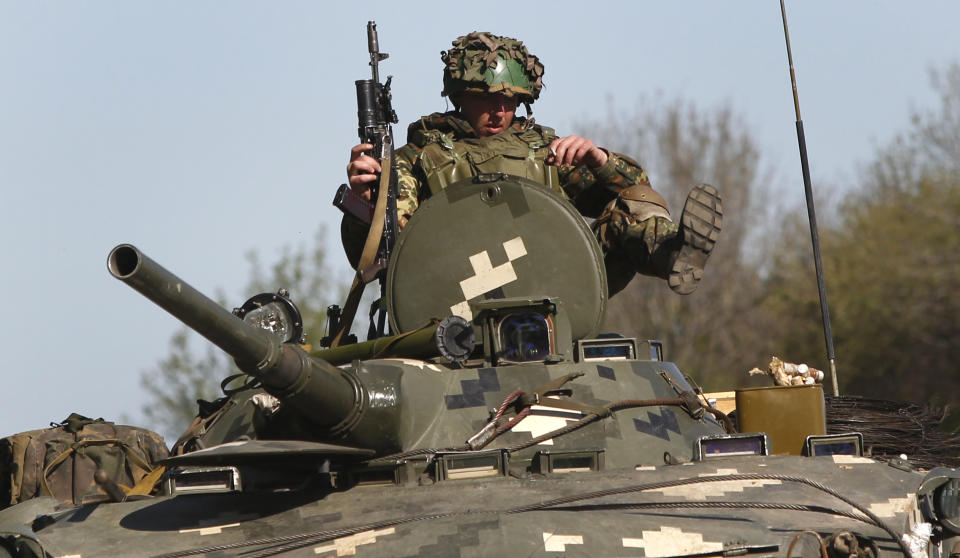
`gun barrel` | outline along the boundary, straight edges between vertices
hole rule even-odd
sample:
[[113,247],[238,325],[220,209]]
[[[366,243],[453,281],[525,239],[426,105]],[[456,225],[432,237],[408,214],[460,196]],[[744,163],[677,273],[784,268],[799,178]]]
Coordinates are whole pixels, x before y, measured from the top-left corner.
[[351,428],[362,408],[363,387],[353,378],[329,363],[311,357],[298,347],[283,343],[272,334],[243,321],[198,291],[129,244],[121,244],[113,249],[108,256],[108,269],[112,276],[126,283],[233,357],[241,370],[259,379],[268,392],[278,397],[316,424],[341,430]]
[[145,255],[133,245],[123,244],[113,248],[108,257],[108,268],[111,275],[127,284],[190,327],[240,362],[264,362],[279,343],[270,333],[245,323],[230,312]]
[[373,82],[379,82],[378,64],[381,58],[379,51],[378,36],[377,38],[376,23],[373,21],[368,21],[367,27],[368,45],[368,51],[370,55],[370,63]]
[[373,21],[368,21],[367,27],[368,43],[368,50],[370,54],[379,54],[379,48],[376,27],[376,23]]

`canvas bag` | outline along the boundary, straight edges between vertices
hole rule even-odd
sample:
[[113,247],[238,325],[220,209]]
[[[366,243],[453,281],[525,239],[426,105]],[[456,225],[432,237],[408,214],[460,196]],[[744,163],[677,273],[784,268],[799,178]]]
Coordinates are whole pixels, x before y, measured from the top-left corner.
[[126,489],[135,485],[156,470],[156,463],[169,455],[163,438],[155,433],[138,427],[118,425],[99,419],[91,419],[75,413],[53,428],[20,433],[0,440],[0,508],[33,498],[48,495],[65,502],[79,504],[83,502],[84,497],[103,494],[93,479],[96,470],[102,468],[110,478]]

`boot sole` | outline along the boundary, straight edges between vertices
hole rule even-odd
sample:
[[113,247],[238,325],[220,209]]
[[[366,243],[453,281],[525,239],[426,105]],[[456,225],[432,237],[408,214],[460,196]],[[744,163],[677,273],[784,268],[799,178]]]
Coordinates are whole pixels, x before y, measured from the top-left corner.
[[673,291],[679,294],[691,294],[696,288],[703,275],[703,271],[708,258],[714,248],[722,226],[722,208],[720,195],[714,187],[704,184],[695,187],[688,195],[681,218],[681,231],[683,243],[668,275],[668,284]]

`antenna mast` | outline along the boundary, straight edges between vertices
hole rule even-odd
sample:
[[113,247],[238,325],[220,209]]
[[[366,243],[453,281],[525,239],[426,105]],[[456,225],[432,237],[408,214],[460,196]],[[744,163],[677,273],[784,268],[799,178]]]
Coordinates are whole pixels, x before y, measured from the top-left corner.
[[814,205],[803,125],[800,112],[797,87],[790,42],[784,0],[780,0],[781,10],[789,65],[789,69],[796,115],[796,125],[809,222],[814,255],[814,259],[827,355],[830,367],[833,392],[834,397],[839,395],[838,383],[828,304],[822,266],[817,224]]

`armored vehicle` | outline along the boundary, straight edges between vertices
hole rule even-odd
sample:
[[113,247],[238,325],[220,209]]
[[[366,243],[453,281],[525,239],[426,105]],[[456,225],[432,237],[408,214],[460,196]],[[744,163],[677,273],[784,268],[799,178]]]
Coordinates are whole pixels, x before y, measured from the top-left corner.
[[0,556],[37,557],[149,556],[647,556],[955,556],[960,549],[960,471],[943,468],[919,472],[907,460],[878,461],[864,455],[856,434],[823,436],[823,397],[818,385],[753,391],[737,401],[741,420],[756,404],[769,429],[741,433],[676,365],[665,360],[660,343],[600,331],[607,300],[603,257],[589,227],[559,194],[524,179],[501,175],[477,175],[428,198],[401,232],[388,269],[386,295],[391,336],[332,348],[308,350],[301,346],[300,320],[288,293],[258,295],[232,314],[128,244],[115,247],[108,257],[109,271],[231,355],[250,381],[206,408],[175,446],[152,493],[133,496],[102,472],[93,490],[74,505],[39,496],[0,511]]

